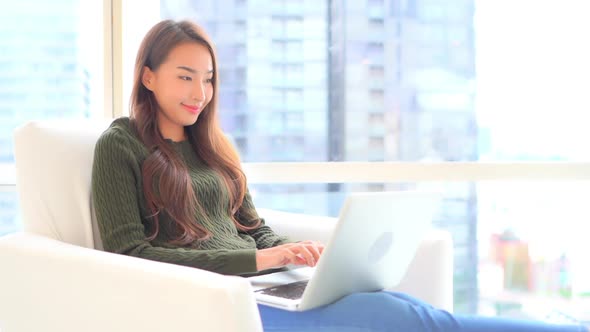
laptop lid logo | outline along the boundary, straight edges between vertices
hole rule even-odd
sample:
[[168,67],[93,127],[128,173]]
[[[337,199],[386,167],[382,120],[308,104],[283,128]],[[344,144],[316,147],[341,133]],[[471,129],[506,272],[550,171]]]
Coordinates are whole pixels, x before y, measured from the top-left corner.
[[368,263],[374,264],[381,260],[387,253],[390,249],[393,243],[393,232],[383,232],[371,246],[368,253]]

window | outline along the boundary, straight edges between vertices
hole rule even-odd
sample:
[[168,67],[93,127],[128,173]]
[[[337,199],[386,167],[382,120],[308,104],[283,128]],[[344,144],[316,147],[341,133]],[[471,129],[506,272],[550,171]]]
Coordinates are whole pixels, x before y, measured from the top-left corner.
[[[0,122],[0,235],[17,230],[20,227],[17,220],[17,201],[14,183],[14,164],[13,129],[32,120],[71,118],[100,118],[111,109],[104,102],[104,63],[102,2],[93,1],[88,3],[74,0],[60,0],[49,2],[38,0],[30,0],[25,3],[19,2],[4,2],[0,14],[0,50]],[[26,7],[35,8],[35,10],[22,10]]]
[[446,16],[446,9],[449,5],[445,5],[441,3],[435,2],[424,1],[420,1],[417,10],[417,15],[420,20],[429,22],[433,22],[445,20]]
[[365,58],[368,64],[383,64],[384,58],[384,46],[383,42],[369,42],[366,46],[366,58]]
[[284,51],[285,53],[294,55],[299,56],[299,60],[303,52],[303,45],[302,41],[289,41],[285,43],[285,47]]
[[383,66],[381,65],[370,65],[368,68],[368,73],[370,82],[372,83],[383,84],[383,81],[385,77],[385,70]]
[[303,37],[303,21],[302,17],[296,16],[287,16],[289,17],[281,16],[273,16],[271,20],[272,20],[272,28],[275,36],[281,38],[297,39]]
[[298,15],[302,14],[305,9],[306,9],[304,5],[304,0],[283,0],[284,8],[284,12],[288,15]]
[[[582,4],[571,4],[572,8],[537,2],[533,12],[528,2],[397,0],[369,0],[366,8],[349,8],[346,1],[320,1],[309,7],[305,1],[228,1],[229,7],[216,0],[160,0],[157,13],[143,9],[126,11],[124,32],[137,37],[123,36],[124,90],[129,89],[131,67],[140,38],[159,18],[190,18],[203,25],[216,41],[223,83],[219,92],[223,127],[233,137],[244,161],[420,161],[543,160],[584,161],[590,159],[586,90],[590,83],[589,51],[581,42],[590,27]],[[565,184],[446,183],[444,207],[434,224],[452,232],[455,243],[455,312],[502,314],[503,299],[489,289],[500,289],[511,297],[524,280],[535,281],[511,306],[538,299],[540,292],[566,298],[590,290],[577,246],[585,239],[564,237],[550,230],[556,219],[573,229],[589,218],[588,210],[578,197],[589,197],[586,188]],[[15,124],[34,117],[90,117],[103,115],[102,43],[101,2],[82,14],[69,9],[76,0],[45,2],[31,0],[40,11],[16,14],[8,3],[0,14],[0,120],[0,163],[10,166],[13,160],[11,131]],[[420,184],[360,183],[352,185],[330,184],[264,185],[253,188],[257,205],[310,213],[337,214],[342,198],[351,190],[368,191],[418,187]],[[529,249],[530,276],[504,274],[515,266],[488,253],[502,251],[506,237],[517,238],[521,247]],[[14,230],[17,202],[13,183],[7,191],[0,191],[0,233]],[[30,29],[33,42],[25,44],[11,29],[24,23],[37,22]],[[571,280],[550,288],[556,276],[548,272],[560,267]],[[518,204],[520,197],[529,197],[536,205]],[[366,27],[370,33],[351,31],[350,27]],[[128,90],[120,103],[127,106]],[[562,269],[568,265],[582,267],[575,270]],[[9,178],[3,167],[0,180]],[[553,24],[546,24],[546,17],[551,17]],[[509,284],[501,284],[499,276]]]
[[377,88],[378,89],[373,89],[369,90],[369,103],[372,107],[373,108],[382,108],[385,106],[384,91],[383,89]]
[[[242,41],[246,39],[247,38],[248,28],[246,21],[244,20],[240,17],[234,23],[234,28],[230,30],[234,35],[235,41]],[[208,31],[208,33],[214,33],[209,31]]]
[[292,105],[302,101],[303,97],[303,93],[302,89],[285,89],[284,92],[284,99],[283,99],[286,105]]
[[385,12],[384,11],[384,1],[382,0],[369,0],[367,3],[367,14],[370,18],[374,19],[378,19],[383,17]]
[[304,121],[304,117],[302,112],[288,112],[290,113],[285,113],[283,118],[284,128],[285,128],[287,132],[299,132],[303,129]]
[[369,124],[374,125],[383,125],[385,121],[383,113],[370,113],[369,116]]
[[383,149],[384,145],[384,141],[383,137],[370,137],[368,147],[371,149]]
[[368,24],[369,22],[369,27],[370,31],[379,32],[384,28],[384,20],[381,18],[370,18]]
[[245,134],[248,130],[248,119],[246,115],[244,114],[240,114],[236,116],[235,126],[232,131],[233,131],[239,136],[241,136]]

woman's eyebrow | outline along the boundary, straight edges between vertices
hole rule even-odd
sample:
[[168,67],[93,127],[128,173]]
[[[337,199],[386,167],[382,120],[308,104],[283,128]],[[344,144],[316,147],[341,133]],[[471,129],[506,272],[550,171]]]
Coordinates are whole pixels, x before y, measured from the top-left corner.
[[[177,66],[177,69],[180,69],[185,70],[191,73],[195,74],[199,72],[197,70],[187,66]],[[213,71],[212,69],[206,72],[207,73],[213,73]]]

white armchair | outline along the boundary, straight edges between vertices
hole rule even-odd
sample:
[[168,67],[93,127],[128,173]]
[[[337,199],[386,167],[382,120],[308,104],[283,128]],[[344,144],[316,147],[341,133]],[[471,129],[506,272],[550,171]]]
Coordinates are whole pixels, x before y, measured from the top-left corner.
[[[0,237],[0,332],[42,331],[46,332],[111,331],[261,331],[262,327],[250,284],[241,277],[225,276],[202,270],[104,252],[92,215],[90,185],[94,143],[109,122],[79,120],[33,122],[15,130],[15,152],[17,172],[17,188],[24,232]],[[432,231],[420,247],[402,282],[396,289],[413,295],[441,308],[452,310],[452,243],[448,232]],[[336,219],[259,209],[259,213],[276,232],[296,239],[314,239],[327,241]]]

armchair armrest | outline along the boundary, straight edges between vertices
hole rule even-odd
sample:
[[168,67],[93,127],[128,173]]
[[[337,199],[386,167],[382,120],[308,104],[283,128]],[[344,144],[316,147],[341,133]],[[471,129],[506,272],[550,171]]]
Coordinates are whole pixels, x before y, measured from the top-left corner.
[[410,294],[417,298],[421,299],[438,308],[443,309],[449,312],[453,312],[453,282],[454,264],[453,241],[450,233],[446,231],[437,229],[433,229],[425,236],[408,268],[404,277],[398,286],[395,287],[391,290]]
[[244,278],[225,276],[202,270],[109,253],[76,246],[38,235],[19,233],[0,238],[0,264],[2,268],[0,287],[0,331],[92,332],[118,331],[261,331],[262,327],[250,284]]
[[[392,290],[409,294],[439,308],[452,312],[453,308],[453,245],[451,235],[446,231],[433,229],[425,237],[419,247],[402,281]],[[337,222],[337,218],[301,214],[258,208],[258,214],[265,219],[267,225],[268,225],[279,234],[287,236],[294,240],[318,240],[326,244]]]

